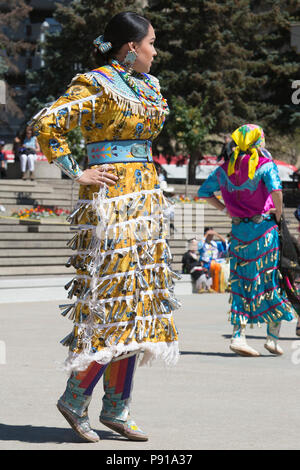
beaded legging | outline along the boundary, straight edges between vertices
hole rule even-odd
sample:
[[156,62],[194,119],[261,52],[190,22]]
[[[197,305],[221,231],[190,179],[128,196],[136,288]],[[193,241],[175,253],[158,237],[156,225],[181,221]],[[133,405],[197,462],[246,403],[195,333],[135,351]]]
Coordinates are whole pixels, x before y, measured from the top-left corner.
[[103,405],[101,413],[101,417],[106,418],[110,418],[122,420],[126,421],[129,411],[129,405],[133,382],[133,378],[138,355],[129,357],[112,362],[108,364],[99,364],[93,361],[85,371],[73,373],[68,380],[66,389],[61,399],[70,410],[81,417],[85,415],[91,400],[93,391],[100,378],[104,375],[103,382],[104,392]]

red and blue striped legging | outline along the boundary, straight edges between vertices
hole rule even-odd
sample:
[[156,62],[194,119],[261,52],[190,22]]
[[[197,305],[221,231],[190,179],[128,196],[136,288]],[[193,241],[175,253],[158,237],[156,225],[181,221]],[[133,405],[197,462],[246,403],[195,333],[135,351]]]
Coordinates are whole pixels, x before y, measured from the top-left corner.
[[66,390],[61,398],[68,408],[78,415],[83,416],[86,412],[92,397],[93,390],[100,379],[104,374],[103,383],[104,389],[103,406],[101,416],[105,416],[113,418],[126,419],[132,389],[134,372],[136,367],[137,359],[137,354],[130,357],[117,360],[108,364],[100,364],[96,362],[92,362],[86,370],[79,372],[72,373],[67,383]]

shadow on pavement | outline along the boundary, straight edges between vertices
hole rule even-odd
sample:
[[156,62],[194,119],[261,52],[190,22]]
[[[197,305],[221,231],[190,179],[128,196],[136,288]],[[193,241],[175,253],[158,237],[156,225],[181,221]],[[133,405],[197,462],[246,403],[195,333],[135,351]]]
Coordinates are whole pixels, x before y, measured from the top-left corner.
[[[238,358],[242,357],[242,356],[233,352],[226,353],[216,352],[209,352],[189,351],[181,351],[180,354],[185,355],[196,355],[205,356],[222,357],[229,358],[231,357]],[[268,354],[260,354],[259,358],[268,357],[278,357],[273,355]],[[248,359],[244,356],[243,359]],[[252,360],[254,358],[248,357]]]
[[[246,333],[246,338],[248,339],[252,339],[265,340],[266,338],[266,333],[262,336],[256,336],[249,334]],[[279,340],[280,341],[291,341],[300,340],[300,337],[294,336],[296,337],[281,337],[280,335]],[[222,337],[226,339],[229,339],[233,336],[229,334],[223,334]]]
[[229,357],[235,357],[236,355],[235,353],[231,353],[215,352],[208,352],[190,351],[180,351],[180,354],[183,355],[193,355],[210,356]]
[[[59,444],[70,443],[81,444],[79,443],[87,444],[87,442],[83,440],[70,428],[64,428],[40,426],[22,425],[15,425],[1,424],[0,422],[0,441],[17,441],[29,443],[57,443]],[[128,440],[109,431],[104,431],[96,431],[101,440]]]

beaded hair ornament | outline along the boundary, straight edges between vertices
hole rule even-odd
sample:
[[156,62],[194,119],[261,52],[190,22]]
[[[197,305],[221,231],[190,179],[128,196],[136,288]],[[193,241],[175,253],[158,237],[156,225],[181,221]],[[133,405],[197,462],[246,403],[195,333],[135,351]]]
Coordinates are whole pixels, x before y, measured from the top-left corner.
[[108,52],[111,48],[112,50],[112,46],[111,42],[105,42],[104,39],[104,35],[99,35],[93,42],[94,46],[102,53],[104,54]]

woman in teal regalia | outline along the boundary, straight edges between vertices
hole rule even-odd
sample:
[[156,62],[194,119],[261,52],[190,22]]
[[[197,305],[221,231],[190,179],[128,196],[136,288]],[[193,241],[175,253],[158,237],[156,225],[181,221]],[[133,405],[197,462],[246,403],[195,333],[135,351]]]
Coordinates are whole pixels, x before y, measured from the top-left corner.
[[[245,326],[267,323],[267,338],[264,347],[271,353],[280,355],[284,352],[277,342],[282,320],[291,321],[294,317],[294,310],[281,286],[278,268],[280,249],[278,224],[282,213],[282,188],[277,167],[270,154],[265,148],[264,134],[261,126],[246,124],[235,130],[232,136],[236,146],[230,158],[213,172],[199,189],[198,195],[216,208],[225,212],[232,218],[232,225],[230,249],[230,268],[231,300],[230,319],[233,326],[233,333],[230,348],[238,354],[246,356],[260,356],[259,352],[246,343]],[[215,195],[220,190],[225,204],[218,200]]]

